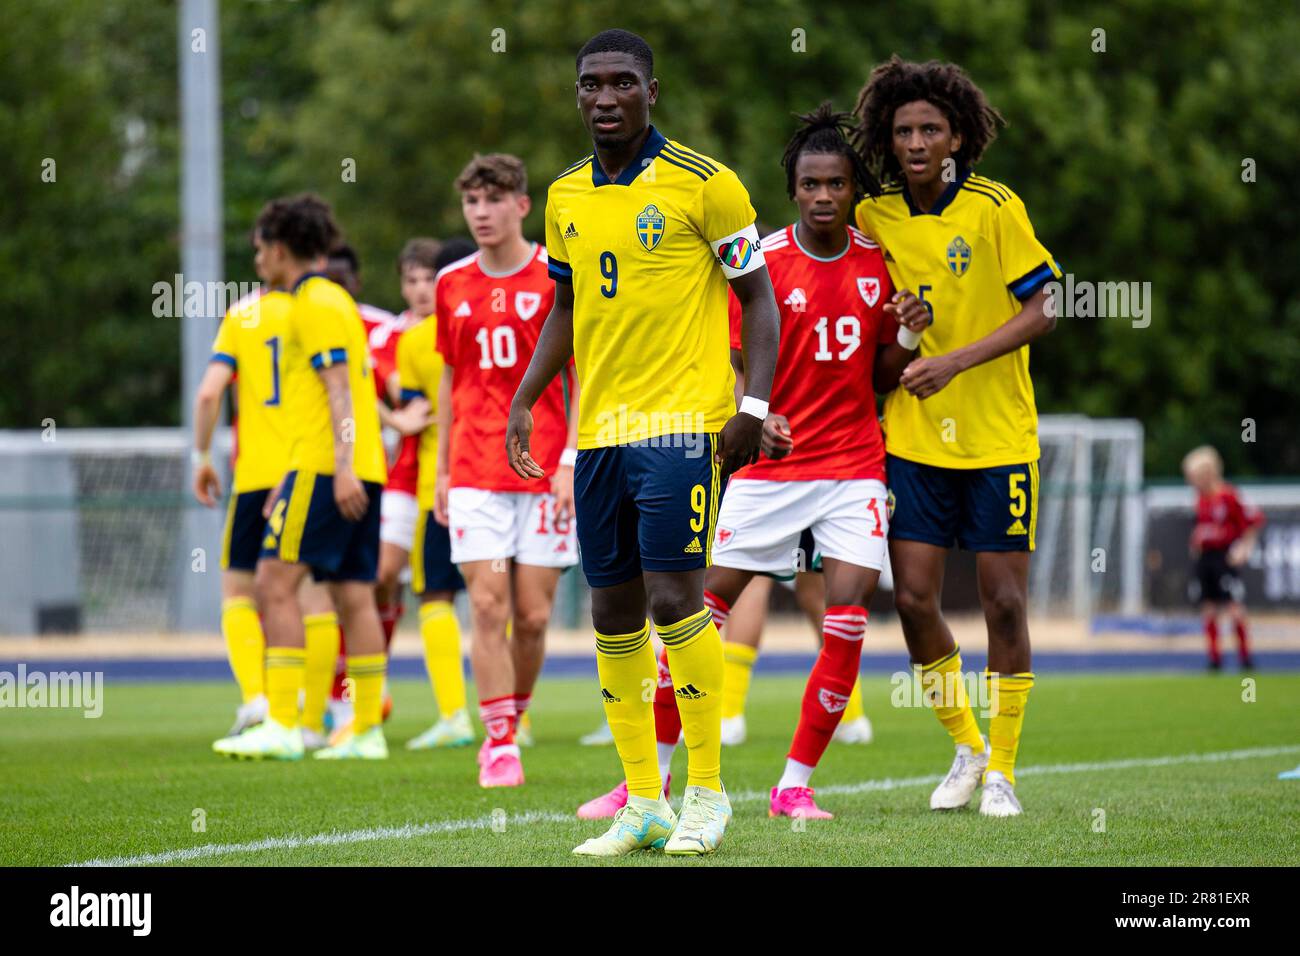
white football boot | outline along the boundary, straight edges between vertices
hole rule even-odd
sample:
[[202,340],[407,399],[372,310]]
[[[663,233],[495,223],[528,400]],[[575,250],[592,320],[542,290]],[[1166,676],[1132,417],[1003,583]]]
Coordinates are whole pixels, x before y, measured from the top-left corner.
[[1022,809],[1011,784],[1001,772],[993,771],[987,773],[982,792],[979,812],[984,816],[999,817],[1020,816]]
[[987,738],[982,738],[984,742],[984,751],[976,756],[969,745],[957,745],[955,758],[947,775],[931,794],[930,803],[931,810],[952,810],[964,808],[968,805],[987,767],[989,756],[989,744]]

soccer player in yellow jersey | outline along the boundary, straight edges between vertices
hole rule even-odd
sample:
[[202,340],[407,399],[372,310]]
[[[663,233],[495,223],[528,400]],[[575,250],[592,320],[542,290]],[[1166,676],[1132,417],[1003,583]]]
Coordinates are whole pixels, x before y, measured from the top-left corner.
[[296,592],[309,570],[317,581],[326,581],[348,639],[348,673],[355,691],[355,734],[344,743],[315,753],[321,759],[359,758],[380,759],[387,756],[380,715],[386,660],[373,590],[379,547],[379,494],[387,474],[367,356],[365,332],[355,303],[345,290],[312,270],[340,235],[327,205],[315,196],[303,195],[270,202],[260,214],[254,231],[269,282],[291,291],[292,303],[286,323],[282,387],[285,417],[293,428],[286,475],[269,507],[268,524],[256,573],[256,591],[266,630],[268,719],[252,731],[217,743],[217,751],[234,756],[297,759],[304,753],[296,701],[304,685],[304,633]]
[[[264,503],[287,471],[289,430],[283,414],[282,390],[284,333],[293,299],[281,289],[265,289],[236,302],[224,317],[213,347],[212,359],[196,394],[194,412],[193,490],[198,502],[213,508],[222,491],[209,451],[224,391],[234,382],[237,418],[233,486],[224,527],[222,554],[222,627],[231,667],[243,697],[230,737],[260,723],[266,718],[267,700],[264,691],[264,637],[254,597],[254,573],[265,531]],[[308,581],[301,595],[309,646],[322,646],[322,657],[331,661],[339,643],[337,618],[327,590]],[[325,694],[320,693],[304,702],[304,728],[306,745],[311,749],[325,745],[319,724],[324,712]],[[264,278],[259,250],[253,263],[260,278]]]
[[[950,772],[930,797],[932,810],[964,808],[982,782],[981,814],[1008,817],[1022,812],[1014,791],[1014,767],[1028,695],[1033,683],[1026,609],[1029,558],[1035,544],[1039,449],[1028,345],[1055,326],[1045,307],[1045,285],[1061,272],[1035,234],[1022,201],[1007,187],[973,172],[1003,119],[959,66],[934,62],[909,64],[896,57],[874,69],[858,100],[859,149],[884,186],[882,195],[863,199],[856,212],[857,226],[884,248],[896,289],[913,291],[931,311],[932,324],[919,336],[920,355],[904,368],[899,387],[886,399],[884,416],[891,511],[889,538],[896,601],[911,659],[938,693],[935,710],[958,751]],[[991,718],[987,740],[981,736],[963,687],[959,649],[939,612],[946,553],[953,545],[977,553],[979,591],[989,635],[987,682]]]
[[[572,355],[581,389],[575,495],[581,561],[591,589],[601,695],[626,777],[629,798],[606,833],[575,848],[578,855],[615,856],[653,847],[684,856],[715,851],[732,812],[719,775],[723,660],[721,641],[702,596],[722,489],[728,474],[757,458],[776,359],[778,316],[748,196],[735,172],[667,138],[648,122],[659,93],[650,46],[629,31],[607,30],[588,41],[577,55],[577,103],[595,152],[562,172],[549,189],[544,227],[556,300],[512,404],[505,448],[513,468],[526,478],[544,476],[529,452],[533,405]],[[657,675],[646,610],[667,650],[688,752],[688,781],[678,817],[664,796],[657,756],[652,700]],[[737,413],[728,345],[728,282],[741,303],[747,392]]]

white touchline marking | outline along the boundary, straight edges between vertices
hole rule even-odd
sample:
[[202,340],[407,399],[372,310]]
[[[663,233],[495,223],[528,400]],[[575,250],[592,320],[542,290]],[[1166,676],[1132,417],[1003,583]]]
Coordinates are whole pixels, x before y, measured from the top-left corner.
[[[325,833],[308,836],[271,837],[242,843],[206,844],[190,848],[136,855],[94,859],[66,865],[76,867],[106,867],[162,865],[230,855],[249,854],[272,850],[349,844],[416,837],[491,828],[501,818],[482,817]],[[1285,755],[1300,751],[1300,744],[1235,750],[1072,764],[1054,764],[1017,768],[1016,777],[1120,770],[1201,763],[1210,763]],[[849,795],[936,784],[944,778],[942,774],[905,778],[889,778],[818,788],[818,793],[825,795]],[[506,826],[524,826],[540,823],[569,823],[577,819],[572,812],[524,811],[505,817]],[[728,794],[732,803],[749,803],[769,800],[770,793],[750,790]]]

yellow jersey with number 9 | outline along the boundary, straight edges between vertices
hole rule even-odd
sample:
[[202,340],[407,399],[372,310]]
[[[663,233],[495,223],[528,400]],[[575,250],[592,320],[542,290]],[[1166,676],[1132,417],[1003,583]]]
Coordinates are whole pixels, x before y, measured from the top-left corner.
[[545,223],[549,276],[574,285],[574,360],[581,391],[578,440],[579,449],[621,445],[662,435],[717,432],[735,412],[734,375],[729,362],[728,280],[763,267],[752,206],[744,186],[732,170],[665,137],[652,126],[641,152],[613,182],[592,155],[564,171],[549,187]]
[[[879,197],[867,197],[856,208],[856,225],[882,247],[896,289],[911,291],[925,303],[934,320],[921,337],[920,355],[943,355],[986,336],[1017,314],[1024,302],[1062,272],[1035,235],[1023,203],[1008,187],[965,170],[948,187],[928,213],[918,211],[905,185],[889,185]],[[886,397],[884,419],[887,452],[910,461],[947,468],[968,469],[1027,463],[1039,459],[1037,419],[1027,346],[957,374],[940,392],[920,400],[900,386]]]
[[355,302],[343,288],[319,274],[309,273],[300,278],[293,291],[285,342],[284,392],[285,414],[294,432],[289,458],[289,469],[331,476],[335,470],[334,433],[327,392],[319,371],[342,363],[346,364],[351,399],[352,423],[344,422],[344,439],[353,442],[353,470],[360,481],[386,482],[387,466],[380,431],[376,394],[372,380],[366,331]]
[[248,295],[234,303],[224,316],[214,343],[211,361],[228,364],[235,371],[236,425],[236,453],[233,487],[235,493],[267,489],[276,485],[287,472],[291,428],[283,413],[283,373],[284,339],[293,298],[283,291],[265,291]]

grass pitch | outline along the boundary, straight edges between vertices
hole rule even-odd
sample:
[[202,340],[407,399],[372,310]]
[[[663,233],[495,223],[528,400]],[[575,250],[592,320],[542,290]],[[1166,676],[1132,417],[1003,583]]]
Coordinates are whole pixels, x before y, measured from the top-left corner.
[[[393,755],[387,763],[250,763],[220,759],[209,750],[234,713],[232,684],[109,683],[103,717],[94,721],[67,710],[6,710],[0,744],[5,783],[0,805],[0,865],[54,865],[91,861],[204,865],[1100,865],[1290,865],[1300,842],[1300,783],[1277,781],[1277,771],[1300,764],[1300,674],[1257,674],[1254,702],[1247,702],[1236,676],[1042,676],[1029,701],[1016,788],[1026,811],[1020,819],[990,820],[973,811],[937,815],[928,810],[928,792],[951,763],[951,747],[931,711],[891,707],[888,679],[865,677],[863,689],[877,741],[864,747],[832,744],[814,780],[821,805],[837,815],[828,822],[768,819],[766,793],[779,775],[798,711],[802,677],[759,677],[750,693],[748,744],[724,750],[724,773],[736,813],[721,851],[709,860],[681,860],[650,853],[611,863],[578,861],[569,850],[602,826],[572,817],[577,804],[615,785],[621,775],[614,749],[578,746],[577,741],[601,720],[595,678],[542,680],[532,715],[538,745],[523,755],[528,784],[514,791],[479,789],[473,750],[409,753],[401,745],[431,723],[432,705],[426,683],[394,681],[395,712],[386,729]],[[685,780],[684,747],[674,762],[674,804]]]

